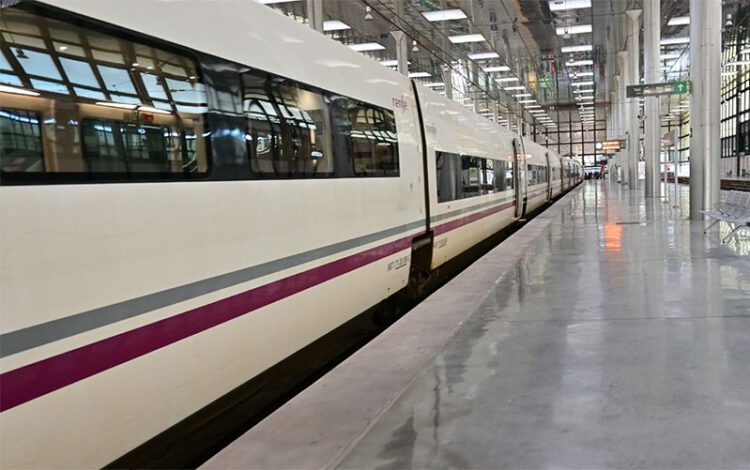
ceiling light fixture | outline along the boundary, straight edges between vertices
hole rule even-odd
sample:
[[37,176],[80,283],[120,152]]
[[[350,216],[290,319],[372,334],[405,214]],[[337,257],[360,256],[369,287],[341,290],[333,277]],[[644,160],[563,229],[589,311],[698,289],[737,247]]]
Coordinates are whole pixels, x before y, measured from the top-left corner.
[[676,26],[689,25],[690,23],[690,17],[688,16],[681,16],[677,17],[673,17],[668,21],[667,25],[670,26]]
[[490,59],[499,58],[499,54],[495,52],[483,52],[481,53],[477,53],[469,54],[468,57],[473,60],[483,60]]
[[329,20],[323,22],[323,28],[325,32],[331,31],[335,31],[346,30],[351,29],[351,27],[345,23],[341,21],[337,20]]
[[501,77],[503,78],[498,78],[494,80],[499,83],[515,82],[519,81],[519,79],[515,77]]
[[0,92],[12,93],[15,94],[31,96],[39,96],[41,95],[37,92],[25,89],[8,86],[4,85],[0,85]]
[[426,83],[422,84],[422,86],[430,88],[434,88],[443,87],[446,85],[442,82],[432,82],[430,83]]
[[482,42],[486,40],[482,34],[466,34],[462,35],[449,36],[449,39],[452,43],[457,44],[463,43]]
[[671,38],[665,38],[660,41],[661,46],[662,45],[672,45],[685,44],[689,44],[691,38],[687,37],[673,37]]
[[593,86],[595,82],[591,81],[583,81],[581,82],[571,82],[571,85],[574,86],[578,87],[579,86]]
[[561,48],[561,52],[563,53],[586,52],[592,51],[594,46],[590,45],[578,45],[576,46],[566,46]]
[[510,91],[517,90],[524,90],[527,88],[524,86],[512,86],[508,87],[504,87],[504,90]]
[[591,8],[591,0],[549,0],[549,7],[550,11],[554,12],[577,9]]
[[376,42],[371,42],[369,43],[347,44],[348,47],[357,52],[363,52],[380,50],[384,50],[386,48],[380,44]]
[[483,68],[484,71],[488,73],[497,72],[506,72],[510,71],[510,67],[503,65],[501,66],[494,66]]
[[431,77],[431,74],[426,72],[412,72],[408,74],[408,78],[426,78]]
[[467,15],[460,9],[447,9],[445,10],[439,10],[427,12],[422,13],[423,17],[428,21],[432,22],[436,22],[454,20],[458,20],[467,18]]
[[556,32],[558,36],[563,36],[575,34],[592,33],[592,24],[583,24],[581,25],[571,25],[559,27],[556,28]]

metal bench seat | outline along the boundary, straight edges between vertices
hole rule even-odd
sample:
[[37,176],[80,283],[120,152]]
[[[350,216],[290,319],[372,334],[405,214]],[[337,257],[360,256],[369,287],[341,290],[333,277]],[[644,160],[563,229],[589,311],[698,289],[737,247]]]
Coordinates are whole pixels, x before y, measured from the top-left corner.
[[750,228],[750,192],[734,191],[730,191],[725,201],[715,204],[714,210],[703,210],[700,212],[709,217],[715,219],[704,231],[705,233],[716,224],[722,221],[726,222],[734,226],[733,229],[722,241],[723,244],[733,235],[742,228]]

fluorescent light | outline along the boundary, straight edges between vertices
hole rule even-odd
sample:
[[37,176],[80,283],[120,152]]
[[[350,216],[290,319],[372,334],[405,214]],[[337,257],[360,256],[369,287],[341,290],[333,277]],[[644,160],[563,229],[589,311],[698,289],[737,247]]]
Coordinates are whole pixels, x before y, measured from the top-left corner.
[[578,45],[576,46],[566,46],[561,48],[561,52],[563,53],[586,52],[592,51],[593,47],[592,45]]
[[456,44],[462,43],[481,42],[486,40],[482,34],[465,34],[461,35],[449,36],[449,40],[453,43]]
[[430,88],[444,87],[446,85],[442,82],[431,82],[433,83],[428,83],[422,84],[422,86]]
[[729,76],[736,75],[737,73],[737,71],[726,71],[721,73],[722,76]]
[[530,93],[522,93],[520,94],[515,94],[514,97],[518,98],[529,97],[534,96]]
[[587,8],[591,8],[591,0],[549,0],[549,7],[551,12]]
[[673,37],[671,38],[665,38],[660,41],[661,46],[662,45],[670,45],[685,44],[689,44],[691,38],[687,37]]
[[130,109],[134,109],[139,105],[135,104],[131,104],[112,102],[96,102],[96,105],[111,107],[115,108]]
[[433,22],[464,19],[468,17],[462,10],[458,9],[448,9],[444,10],[440,10],[427,12],[422,13],[426,20],[432,22]]
[[592,24],[583,24],[581,25],[572,25],[560,27],[556,27],[556,32],[558,36],[577,34],[588,33],[592,32]]
[[518,103],[523,104],[531,103],[535,103],[538,101],[534,99],[527,99],[525,100],[519,100]]
[[153,113],[162,114],[171,114],[170,112],[165,110],[148,106],[139,106],[138,109],[139,112],[142,111]]
[[660,60],[664,60],[677,59],[681,56],[681,54],[673,53],[666,53],[660,55]]
[[498,78],[494,80],[499,83],[515,82],[519,81],[519,79],[515,77],[504,77],[502,78]]
[[593,86],[595,82],[591,81],[583,81],[581,82],[572,82],[571,85],[574,86]]
[[384,60],[379,62],[382,65],[389,67],[397,66],[398,65],[398,61],[396,60]]
[[383,50],[386,48],[380,44],[376,42],[369,42],[371,43],[348,44],[347,46],[353,50],[359,52],[374,51],[379,50]]
[[273,4],[284,3],[288,3],[296,1],[300,1],[298,0],[259,0],[261,4],[267,4],[265,5]]
[[528,109],[536,109],[541,108],[541,105],[537,105],[539,104],[535,105],[529,105],[525,107]]
[[577,61],[571,61],[566,63],[567,67],[578,66],[586,66],[593,65],[593,60],[581,60]]
[[15,94],[31,96],[41,96],[38,92],[4,85],[0,85],[0,92],[12,93]]
[[332,31],[347,30],[352,28],[345,23],[341,21],[337,20],[327,20],[329,21],[324,21],[323,26],[324,31]]
[[504,87],[504,90],[512,91],[515,90],[524,90],[527,88],[524,86],[512,86],[508,87]]
[[739,66],[750,65],[750,61],[748,60],[743,60],[741,61],[734,61],[726,63],[725,65],[730,66]]
[[432,75],[426,72],[412,72],[408,74],[408,78],[427,78],[431,76]]
[[469,54],[468,57],[473,60],[481,60],[499,58],[499,54],[495,52],[483,52],[481,53],[477,53]]
[[594,72],[577,72],[575,73],[574,74],[574,78],[591,77],[595,76],[594,75]]
[[585,89],[578,89],[573,91],[574,94],[593,93],[594,91],[595,90]]
[[506,72],[510,71],[510,67],[503,65],[501,66],[494,66],[483,68],[484,71],[488,73],[495,72]]
[[690,23],[690,17],[688,16],[681,16],[679,17],[673,17],[667,22],[668,26],[674,26],[689,25]]

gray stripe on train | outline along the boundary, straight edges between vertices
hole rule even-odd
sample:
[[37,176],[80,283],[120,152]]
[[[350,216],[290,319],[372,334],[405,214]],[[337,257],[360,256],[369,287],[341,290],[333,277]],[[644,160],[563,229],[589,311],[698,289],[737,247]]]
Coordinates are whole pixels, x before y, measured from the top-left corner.
[[414,229],[424,227],[424,220],[406,224],[271,261],[224,274],[112,304],[51,321],[31,326],[0,335],[0,357],[4,357],[137,316],[193,298],[236,285],[364,245]]

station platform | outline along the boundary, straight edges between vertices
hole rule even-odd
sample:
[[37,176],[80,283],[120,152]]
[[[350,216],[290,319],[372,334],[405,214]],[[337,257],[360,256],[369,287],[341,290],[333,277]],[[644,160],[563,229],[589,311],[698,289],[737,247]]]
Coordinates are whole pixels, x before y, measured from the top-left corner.
[[750,459],[750,233],[741,231],[725,245],[718,238],[729,229],[723,225],[704,235],[702,223],[688,220],[687,187],[668,188],[669,199],[645,199],[635,192],[606,181],[586,181],[439,290],[354,355],[204,464],[204,468],[676,468],[748,468]]

